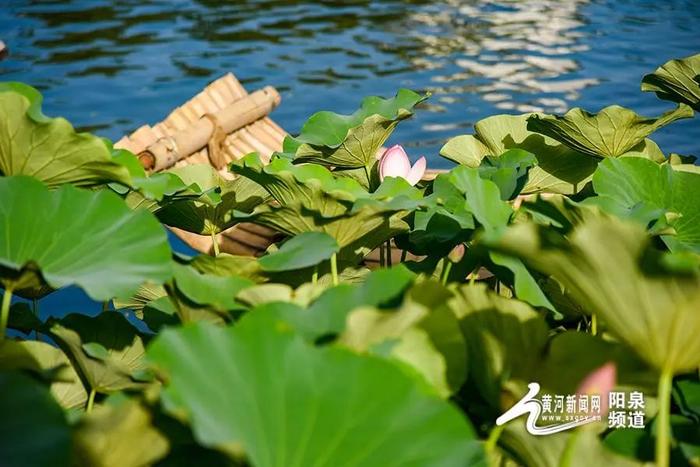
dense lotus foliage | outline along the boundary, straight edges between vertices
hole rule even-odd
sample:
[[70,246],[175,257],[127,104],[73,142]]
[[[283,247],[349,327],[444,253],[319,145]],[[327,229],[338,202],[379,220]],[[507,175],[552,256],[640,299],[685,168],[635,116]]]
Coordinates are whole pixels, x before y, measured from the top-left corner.
[[[576,108],[563,115],[494,115],[476,123],[473,133],[448,140],[440,154],[456,164],[451,170],[420,180],[426,162],[398,146],[382,150],[396,125],[405,124],[428,96],[402,89],[392,98],[367,97],[354,115],[317,112],[267,165],[254,153],[230,165],[231,181],[207,166],[196,165],[148,174],[134,156],[95,136],[75,132],[67,120],[43,116],[39,92],[18,82],[0,84],[0,279],[3,294],[0,321],[0,465],[9,466],[251,465],[256,466],[569,466],[700,465],[700,171],[693,156],[676,154],[653,143],[653,131],[700,111],[700,57],[671,61],[643,78],[642,89],[671,102],[665,114],[650,118],[613,104],[596,113]],[[646,394],[645,429],[609,428],[606,420],[544,437],[525,432],[525,416],[497,426],[496,419],[525,395],[532,381],[551,393],[575,394],[616,389]],[[225,254],[185,256],[170,251],[166,225],[213,237],[242,221],[274,228],[281,239],[258,258]],[[105,305],[97,316],[75,308],[70,315],[40,320],[41,298],[70,285]],[[380,264],[369,269],[367,255],[378,249]]]

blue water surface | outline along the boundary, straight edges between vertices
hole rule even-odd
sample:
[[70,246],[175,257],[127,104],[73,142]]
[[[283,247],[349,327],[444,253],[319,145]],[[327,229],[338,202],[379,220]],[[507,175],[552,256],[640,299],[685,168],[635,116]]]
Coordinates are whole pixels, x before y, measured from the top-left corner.
[[[393,95],[400,86],[433,93],[432,97],[414,119],[399,126],[390,143],[404,143],[413,159],[425,154],[431,167],[450,167],[437,153],[448,137],[468,132],[476,121],[492,114],[537,111],[562,113],[575,105],[594,112],[611,103],[627,106],[644,115],[655,116],[673,106],[639,90],[641,77],[666,61],[700,52],[700,2],[693,0],[636,1],[626,0],[530,0],[434,1],[413,0],[301,1],[268,0],[250,1],[184,0],[3,0],[0,9],[0,37],[11,49],[10,57],[0,63],[0,80],[20,80],[41,89],[45,97],[45,114],[66,117],[78,127],[115,140],[144,123],[154,123],[217,77],[232,70],[250,91],[270,84],[280,91],[283,101],[272,117],[289,132],[297,132],[308,115],[322,109],[351,113],[364,95]],[[676,123],[652,136],[665,152],[700,155],[700,118]],[[79,292],[55,293],[41,302],[43,310],[80,311],[97,306]]]

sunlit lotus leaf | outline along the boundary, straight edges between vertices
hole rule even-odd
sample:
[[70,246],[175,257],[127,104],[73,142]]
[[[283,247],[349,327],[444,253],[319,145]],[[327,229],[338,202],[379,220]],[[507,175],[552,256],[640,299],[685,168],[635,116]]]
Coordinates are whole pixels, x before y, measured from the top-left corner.
[[400,89],[394,98],[386,99],[374,96],[365,98],[357,111],[350,115],[341,115],[326,111],[319,112],[311,116],[303,126],[300,135],[294,138],[287,137],[284,144],[284,151],[295,154],[295,162],[313,162],[325,165],[344,168],[365,167],[369,171],[376,161],[377,152],[392,133],[397,124],[411,116],[414,106],[428,98],[406,89]]
[[[513,215],[513,210],[511,206],[501,199],[501,193],[499,187],[489,179],[482,178],[481,174],[478,169],[462,166],[458,166],[449,173],[449,179],[462,194],[466,202],[466,209],[471,212],[477,222],[487,235],[493,235],[505,229],[510,222]],[[491,251],[489,255],[491,261],[497,265],[509,270],[512,275],[512,283],[517,297],[535,306],[542,306],[556,312],[554,307],[542,291],[533,276],[518,258],[505,256]]]
[[619,159],[609,159],[600,164],[593,178],[594,188],[599,197],[590,200],[617,214],[640,219],[645,224],[667,212],[674,214],[674,219],[668,223],[676,233],[672,235],[663,235],[662,238],[671,251],[690,250],[700,254],[700,178],[700,174],[673,170],[671,165],[666,164],[660,165],[646,159],[633,157],[626,157]]
[[76,314],[71,314],[60,320],[53,321],[50,327],[51,335],[75,364],[76,369],[88,388],[100,393],[108,393],[125,389],[144,387],[144,383],[136,378],[146,368],[143,361],[144,349],[144,337],[119,312],[104,312],[95,317]]
[[62,467],[70,465],[69,458],[71,442],[71,433],[63,412],[51,395],[48,389],[27,375],[16,372],[0,372],[0,410],[3,415],[3,421],[0,425],[0,457],[3,467],[40,467],[48,465]]
[[286,323],[261,313],[247,314],[235,327],[224,328],[200,323],[176,330],[169,329],[162,332],[148,350],[148,357],[167,379],[162,393],[164,408],[186,417],[192,427],[196,438],[202,445],[216,447],[236,456],[244,453],[251,464],[261,467],[277,465],[293,466],[320,465],[373,466],[379,465],[434,466],[470,465],[482,459],[481,449],[467,420],[450,404],[431,395],[423,383],[384,359],[361,355],[339,348],[318,348],[291,332]]
[[610,467],[641,467],[649,465],[618,454],[604,444],[597,434],[596,430],[587,426],[571,431],[567,431],[546,436],[532,436],[525,428],[524,417],[508,424],[499,439],[499,444],[502,444],[509,456],[513,456],[519,464],[528,467],[560,467],[564,465],[572,467],[586,467],[594,465],[602,465]]
[[169,444],[167,438],[152,425],[152,417],[148,410],[136,400],[122,397],[115,401],[108,399],[106,404],[101,405],[82,417],[75,428],[73,439],[73,455],[75,464],[107,467],[138,467],[155,463],[167,453]]
[[700,53],[683,59],[670,60],[650,74],[645,75],[642,80],[641,90],[655,92],[659,98],[689,105],[697,111],[700,111],[700,81],[697,76],[700,76]]
[[34,374],[50,383],[51,393],[59,404],[66,409],[84,407],[87,397],[87,393],[78,375],[65,354],[59,349],[49,344],[38,341],[23,341],[5,340],[0,346],[0,370],[25,370]]
[[275,202],[259,206],[248,216],[243,215],[242,219],[259,223],[291,236],[306,232],[323,232],[334,238],[343,250],[340,256],[348,258],[361,257],[397,233],[407,230],[408,225],[400,219],[419,204],[420,191],[408,184],[404,179],[388,178],[375,193],[369,193],[355,180],[348,178],[336,178],[324,167],[313,164],[294,165],[285,159],[277,158],[264,167],[257,154],[251,154],[231,166],[233,171],[262,185],[274,198]]
[[[454,288],[454,295],[447,303],[457,317],[467,345],[468,365],[468,384],[472,384],[485,400],[497,409],[504,409],[522,397],[517,391],[530,381],[524,381],[533,374],[540,361],[532,355],[540,355],[545,347],[549,330],[543,316],[523,302],[502,297],[490,291],[483,285],[466,285]],[[520,385],[515,388],[507,385],[513,383],[509,380],[518,380]],[[509,393],[510,397],[505,397],[504,393]]]
[[242,176],[232,181],[223,179],[211,166],[202,164],[173,169],[170,172],[178,176],[185,184],[197,186],[202,194],[196,198],[186,197],[182,199],[171,200],[163,207],[157,211],[158,218],[165,224],[198,234],[217,234],[237,223],[232,211],[249,212],[267,198],[267,193],[257,184]]
[[337,253],[339,246],[333,237],[321,232],[306,232],[297,235],[288,240],[276,251],[268,254],[262,257],[258,260],[264,270],[273,272],[300,269],[316,265],[321,262],[330,259],[333,254]]
[[221,253],[217,256],[205,255],[199,255],[193,258],[189,264],[194,268],[201,273],[222,276],[236,276],[246,278],[259,283],[267,280],[256,258],[251,256],[240,256]]
[[76,133],[68,121],[62,118],[49,118],[43,115],[41,108],[42,97],[36,89],[20,83],[0,83],[0,116],[4,124],[0,127],[0,175],[30,175],[40,180],[51,188],[66,183],[82,186],[92,186],[112,182],[118,182],[127,185],[131,182],[128,169],[114,160],[108,143],[98,137],[85,133]]
[[570,149],[552,138],[535,133],[527,129],[527,121],[531,114],[521,115],[497,115],[481,120],[475,124],[475,134],[459,136],[448,141],[440,151],[441,155],[460,164],[475,168],[479,166],[486,155],[497,157],[511,149],[520,149],[532,153],[537,160],[537,164],[528,171],[527,181],[522,188],[522,194],[545,192],[571,194],[580,191],[589,180],[596,166],[596,160],[586,155]]
[[643,226],[591,211],[586,219],[574,226],[566,236],[546,226],[524,223],[512,226],[496,244],[500,248],[523,259],[531,266],[554,277],[586,309],[598,315],[606,324],[607,328],[630,346],[646,361],[658,369],[677,372],[690,370],[700,365],[700,316],[697,312],[700,302],[700,274],[695,270],[679,270],[669,267],[668,254],[655,250]]
[[23,295],[32,295],[43,286],[58,288],[70,285],[79,285],[94,300],[107,300],[117,296],[129,296],[145,281],[161,283],[170,276],[170,250],[164,229],[151,214],[145,211],[131,211],[116,194],[106,190],[96,192],[79,189],[67,184],[51,192],[40,182],[30,177],[18,176],[0,178],[0,258],[0,281],[6,289],[14,290]]
[[207,305],[220,312],[231,310],[237,307],[235,296],[242,290],[254,284],[251,280],[231,275],[223,276],[199,272],[194,268],[188,265],[175,263],[173,266],[175,286],[189,300],[201,306]]
[[498,186],[501,194],[501,199],[508,200],[513,198],[519,194],[527,181],[527,176],[530,169],[537,164],[537,159],[533,154],[521,149],[510,149],[498,156],[499,157],[485,156],[478,168],[481,178],[490,180]]
[[367,352],[403,362],[416,370],[443,397],[447,397],[458,390],[466,377],[466,349],[463,336],[455,316],[443,302],[451,295],[437,282],[424,282],[414,286],[404,302],[398,309],[389,311],[368,307],[360,307],[348,315],[345,329],[338,339],[340,343],[361,352]]
[[667,112],[656,118],[641,117],[633,111],[617,105],[606,107],[596,114],[592,114],[579,108],[575,108],[567,112],[564,116],[548,115],[542,116],[534,114],[528,119],[527,129],[550,137],[581,153],[600,158],[615,158],[631,151],[639,151],[639,147],[650,134],[662,127],[682,118],[688,118],[693,116],[693,110],[685,104],[680,104],[677,108]]
[[168,294],[162,285],[150,283],[143,283],[137,290],[135,294],[128,298],[114,299],[112,302],[115,310],[132,310],[139,318],[145,306],[149,303],[160,298],[164,297]]

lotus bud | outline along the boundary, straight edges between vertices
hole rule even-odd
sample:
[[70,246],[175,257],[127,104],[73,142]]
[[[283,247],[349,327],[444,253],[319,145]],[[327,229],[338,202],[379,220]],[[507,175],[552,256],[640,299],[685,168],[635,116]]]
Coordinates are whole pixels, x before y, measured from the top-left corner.
[[426,159],[422,156],[412,167],[408,157],[403,147],[399,145],[395,145],[385,151],[379,161],[379,174],[381,182],[387,177],[397,177],[404,178],[412,186],[418,183],[423,176],[426,170]]
[[616,372],[616,366],[613,362],[609,362],[604,365],[594,370],[586,376],[580,384],[576,392],[578,395],[600,395],[601,401],[601,415],[605,415],[608,410],[609,393],[613,390],[616,384],[617,377]]
[[466,251],[464,243],[460,243],[453,248],[448,255],[448,259],[453,263],[457,263],[462,260],[462,259]]

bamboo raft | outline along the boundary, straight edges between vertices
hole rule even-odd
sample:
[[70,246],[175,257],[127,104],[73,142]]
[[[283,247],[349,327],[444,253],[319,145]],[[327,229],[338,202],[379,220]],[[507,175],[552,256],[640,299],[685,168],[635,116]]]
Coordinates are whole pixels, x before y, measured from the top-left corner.
[[[282,144],[287,133],[268,116],[282,102],[279,93],[272,87],[266,87],[249,94],[233,74],[229,73],[213,82],[193,98],[170,113],[165,120],[152,126],[145,125],[117,142],[114,147],[128,149],[138,156],[142,164],[147,170],[155,172],[191,164],[210,164],[227,180],[236,177],[226,169],[230,163],[252,152],[258,152],[263,161],[268,161],[273,153],[282,150]],[[261,255],[279,237],[277,233],[266,227],[249,223],[241,223],[221,233],[218,237],[219,251],[239,255]],[[213,244],[211,237],[191,233],[175,228],[170,228],[176,235],[194,249],[204,253],[213,253]],[[375,250],[366,259],[367,263],[379,263],[379,253]],[[392,259],[396,262],[400,260],[401,251],[393,248]],[[436,172],[429,171],[424,178],[434,178]]]

